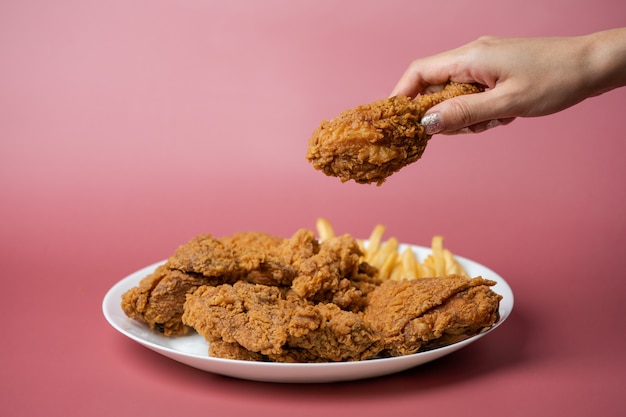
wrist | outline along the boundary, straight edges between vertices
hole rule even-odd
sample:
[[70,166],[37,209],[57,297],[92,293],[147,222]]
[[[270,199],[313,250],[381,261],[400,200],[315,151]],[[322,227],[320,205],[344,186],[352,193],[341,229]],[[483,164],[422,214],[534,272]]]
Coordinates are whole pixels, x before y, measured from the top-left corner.
[[587,66],[587,77],[589,90],[589,96],[599,95],[619,87],[626,86],[626,28],[615,29],[599,32],[589,35],[583,36],[585,59]]

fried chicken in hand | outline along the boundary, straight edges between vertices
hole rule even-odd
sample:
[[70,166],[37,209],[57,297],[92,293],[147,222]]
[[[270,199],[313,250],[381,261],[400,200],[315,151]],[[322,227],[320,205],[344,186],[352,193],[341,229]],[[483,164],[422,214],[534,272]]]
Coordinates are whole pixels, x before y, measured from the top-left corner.
[[440,92],[419,95],[414,100],[402,95],[380,100],[345,111],[332,120],[323,122],[314,132],[309,141],[307,159],[317,169],[329,176],[336,176],[343,182],[353,180],[358,183],[376,183],[380,185],[392,174],[421,157],[431,136],[427,134],[420,121],[426,111],[438,103],[456,96],[480,92],[481,88],[477,85],[449,82]]

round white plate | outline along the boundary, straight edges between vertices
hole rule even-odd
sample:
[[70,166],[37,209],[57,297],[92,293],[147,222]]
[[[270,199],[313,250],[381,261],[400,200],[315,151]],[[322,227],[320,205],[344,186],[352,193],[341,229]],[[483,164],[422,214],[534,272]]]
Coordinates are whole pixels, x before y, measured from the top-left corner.
[[[434,360],[449,354],[462,348],[491,332],[507,319],[513,309],[513,294],[511,288],[504,279],[487,267],[465,258],[456,256],[456,258],[470,276],[474,277],[479,275],[498,283],[491,288],[503,297],[499,307],[500,319],[495,325],[482,333],[460,342],[432,350],[405,356],[352,362],[316,363],[286,363],[258,362],[217,358],[208,356],[208,345],[204,338],[198,334],[176,337],[166,337],[145,325],[127,317],[121,309],[121,297],[124,292],[138,284],[140,280],[152,272],[162,261],[138,270],[120,281],[109,290],[103,300],[103,313],[108,322],[121,333],[133,340],[167,357],[196,368],[214,373],[248,380],[289,383],[318,383],[354,380],[380,376],[399,372]],[[411,245],[420,262],[431,252],[430,248]],[[400,245],[402,250],[407,245]]]

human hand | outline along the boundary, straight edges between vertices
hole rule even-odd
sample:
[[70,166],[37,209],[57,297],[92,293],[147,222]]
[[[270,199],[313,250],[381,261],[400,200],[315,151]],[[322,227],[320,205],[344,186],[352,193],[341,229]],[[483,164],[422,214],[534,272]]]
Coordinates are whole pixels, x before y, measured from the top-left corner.
[[483,37],[462,47],[444,53],[413,61],[390,94],[414,97],[448,81],[478,83],[485,86],[485,92],[457,97],[443,102],[429,109],[422,121],[429,134],[442,133],[480,132],[489,128],[509,123],[518,117],[532,117],[548,115],[568,108],[587,98],[626,84],[626,29],[616,29],[589,35],[576,37],[532,38],[507,38]]

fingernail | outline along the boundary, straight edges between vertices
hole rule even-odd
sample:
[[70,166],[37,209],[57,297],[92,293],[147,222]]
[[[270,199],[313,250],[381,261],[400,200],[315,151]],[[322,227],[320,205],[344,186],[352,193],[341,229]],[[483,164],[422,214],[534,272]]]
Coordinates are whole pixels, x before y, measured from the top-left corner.
[[431,135],[441,132],[445,129],[443,123],[440,113],[433,113],[425,115],[422,119],[420,123],[425,127],[426,134]]

